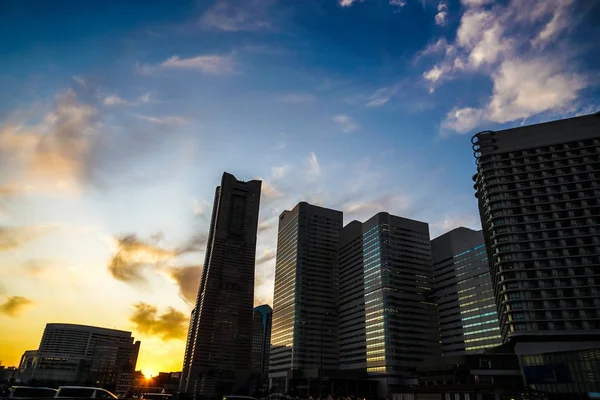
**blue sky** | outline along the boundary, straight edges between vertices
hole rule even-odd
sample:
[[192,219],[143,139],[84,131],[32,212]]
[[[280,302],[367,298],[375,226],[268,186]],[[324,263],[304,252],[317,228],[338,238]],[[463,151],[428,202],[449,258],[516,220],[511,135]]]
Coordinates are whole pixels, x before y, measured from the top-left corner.
[[197,286],[213,194],[224,170],[243,180],[263,178],[260,233],[258,238],[256,303],[272,302],[277,215],[302,200],[345,211],[345,221],[364,220],[381,210],[429,222],[432,237],[458,226],[480,227],[470,176],[476,171],[469,137],[478,130],[499,129],[600,111],[599,43],[590,38],[600,37],[600,5],[586,0],[507,1],[473,0],[325,0],[284,1],[266,0],[177,2],[5,1],[0,5],[0,30],[6,39],[0,43],[0,242],[0,327],[5,336],[0,358],[16,363],[23,350],[36,347],[45,322],[79,322],[131,330],[144,341],[140,363],[146,370],[178,369],[182,360],[160,361],[162,354],[182,354],[187,318]]

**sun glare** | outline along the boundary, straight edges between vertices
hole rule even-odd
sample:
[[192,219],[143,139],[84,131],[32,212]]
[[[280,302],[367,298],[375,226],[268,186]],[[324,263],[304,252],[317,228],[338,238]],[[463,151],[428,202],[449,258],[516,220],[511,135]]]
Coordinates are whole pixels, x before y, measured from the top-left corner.
[[154,373],[150,371],[148,372],[144,372],[144,375],[147,380],[150,380],[154,375],[155,377],[155,373]]

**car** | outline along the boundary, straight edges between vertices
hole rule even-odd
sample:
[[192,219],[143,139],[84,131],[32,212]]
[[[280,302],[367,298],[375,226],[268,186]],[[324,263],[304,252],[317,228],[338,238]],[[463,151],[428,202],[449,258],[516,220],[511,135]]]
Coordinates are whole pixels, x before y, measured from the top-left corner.
[[223,396],[222,400],[258,400],[257,398],[248,396],[230,395],[226,395],[224,396]]
[[60,386],[54,398],[82,398],[103,399],[107,399],[114,400],[119,398],[109,391],[101,388],[92,387],[76,386]]
[[141,400],[171,400],[173,396],[172,394],[158,393],[142,393],[140,397]]
[[44,387],[18,386],[14,386],[10,388],[6,399],[17,399],[40,398],[51,398],[55,396],[58,390],[52,388]]

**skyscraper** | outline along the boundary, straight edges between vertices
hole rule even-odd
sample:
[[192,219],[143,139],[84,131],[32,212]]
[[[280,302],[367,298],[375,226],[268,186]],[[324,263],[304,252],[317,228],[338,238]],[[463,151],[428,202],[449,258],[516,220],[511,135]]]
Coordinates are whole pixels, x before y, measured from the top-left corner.
[[416,369],[423,361],[439,353],[436,307],[432,297],[432,261],[428,225],[422,222],[394,216],[382,211],[363,223],[354,220],[342,230],[340,242],[339,285],[340,301],[340,369],[351,370],[366,370],[371,378],[380,381],[380,396],[388,396],[394,391],[394,386],[406,383],[404,379],[413,375]]
[[190,312],[190,317],[184,357],[181,377],[179,385],[179,392],[186,392],[188,383],[189,371],[191,364],[192,351],[193,351],[196,334],[197,318],[196,307]]
[[253,323],[252,348],[252,370],[261,374],[266,374],[268,371],[270,347],[271,330],[272,322],[272,309],[269,305],[265,304],[254,308],[252,325]]
[[600,114],[596,114],[494,132],[487,131],[476,134],[472,139],[478,171],[474,176],[476,194],[487,249],[503,340],[513,344],[520,357],[527,385],[546,392],[580,393],[600,390],[600,252]]
[[463,227],[459,227],[432,240],[433,270],[435,297],[438,308],[442,353],[445,357],[471,353],[481,353],[484,349],[496,346],[502,343],[487,255],[482,232]]
[[279,218],[275,279],[273,318],[269,367],[269,375],[271,387],[283,391],[290,389],[294,379],[301,376],[305,378],[319,378],[324,370],[338,369],[337,304],[337,250],[340,230],[343,223],[343,216],[342,212],[316,206],[301,202],[290,211],[284,211]]
[[256,241],[261,187],[261,182],[256,180],[247,182],[239,181],[231,174],[224,173],[220,185],[216,190],[203,270],[195,310],[195,326],[189,328],[193,333],[191,349],[184,357],[188,364],[183,366],[183,371],[187,371],[186,383],[183,391],[198,397],[214,398],[219,395],[233,391],[247,379],[250,373]]

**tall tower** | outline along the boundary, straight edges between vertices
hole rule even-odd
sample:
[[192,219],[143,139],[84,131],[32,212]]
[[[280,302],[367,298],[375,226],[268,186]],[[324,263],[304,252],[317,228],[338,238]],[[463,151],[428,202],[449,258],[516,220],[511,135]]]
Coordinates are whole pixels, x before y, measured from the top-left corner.
[[432,296],[432,263],[428,224],[421,222],[380,212],[362,224],[355,220],[342,229],[340,243],[340,307],[340,370],[366,370],[372,380],[380,381],[379,396],[391,396],[394,385],[407,383],[404,379],[412,376],[419,365],[429,357],[438,355],[439,344],[436,309]]
[[188,356],[188,365],[183,367],[187,374],[184,392],[210,399],[234,391],[249,378],[250,370],[256,241],[261,187],[261,182],[256,180],[247,182],[239,181],[231,174],[224,173],[221,182],[216,191],[204,264],[195,310],[195,327],[189,327],[193,330],[192,346]]
[[284,392],[294,388],[295,378],[303,375],[303,380],[320,377],[324,370],[338,369],[337,303],[337,253],[339,233],[343,223],[343,216],[342,212],[316,206],[301,202],[290,211],[284,211],[279,218],[274,296],[273,318],[269,367],[269,378],[272,389]]
[[501,332],[504,341],[511,343],[520,357],[526,383],[535,389],[550,393],[576,393],[599,391],[600,333],[600,113],[494,132],[487,131],[476,134],[472,139],[478,172],[473,176],[499,315]]
[[433,269],[435,296],[438,307],[442,352],[444,356],[451,356],[472,353],[483,353],[484,349],[497,346],[502,343],[487,255],[482,232],[463,227],[458,227],[432,240]]

